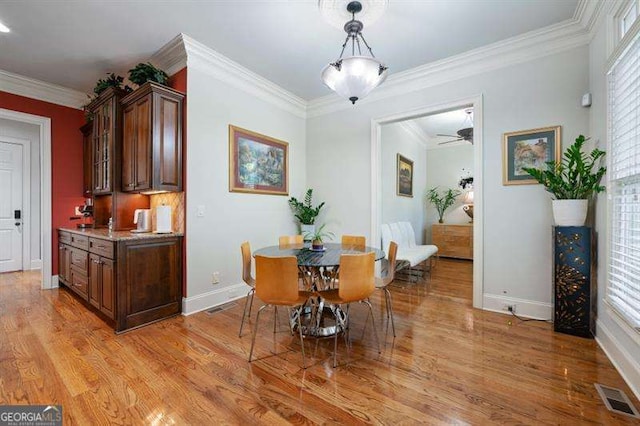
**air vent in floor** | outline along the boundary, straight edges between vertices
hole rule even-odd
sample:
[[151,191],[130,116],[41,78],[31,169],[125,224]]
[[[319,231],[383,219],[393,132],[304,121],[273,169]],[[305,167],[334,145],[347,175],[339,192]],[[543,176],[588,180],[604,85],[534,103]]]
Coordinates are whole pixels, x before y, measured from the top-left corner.
[[238,305],[234,302],[228,302],[230,303],[223,304],[209,309],[205,311],[206,313],[210,315],[215,313],[229,309]]
[[636,409],[623,391],[619,389],[609,387],[599,384],[594,384],[597,390],[606,406],[610,411],[640,419],[640,414]]

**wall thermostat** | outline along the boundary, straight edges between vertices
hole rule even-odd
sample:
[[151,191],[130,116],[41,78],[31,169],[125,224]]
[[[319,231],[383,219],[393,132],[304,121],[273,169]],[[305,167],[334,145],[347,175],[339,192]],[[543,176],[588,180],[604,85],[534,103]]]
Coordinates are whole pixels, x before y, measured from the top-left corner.
[[587,93],[582,96],[582,98],[581,105],[584,107],[590,107],[592,103],[592,97],[591,93]]

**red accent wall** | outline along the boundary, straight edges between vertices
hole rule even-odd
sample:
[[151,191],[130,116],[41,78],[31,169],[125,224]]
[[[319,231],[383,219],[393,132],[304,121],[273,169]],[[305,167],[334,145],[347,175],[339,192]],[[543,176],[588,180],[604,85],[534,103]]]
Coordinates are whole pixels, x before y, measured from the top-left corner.
[[[186,97],[183,103],[183,121],[182,125],[183,133],[182,138],[183,142],[182,147],[182,167],[183,181],[184,201],[186,207],[186,189],[187,185],[186,174],[187,160],[186,162],[187,129],[187,101]],[[185,67],[170,77],[169,86],[187,95],[187,68]],[[187,266],[186,240],[187,216],[185,213],[184,218],[185,222],[184,227],[185,235],[183,239],[182,256],[183,254],[183,281],[183,297],[187,297]]]
[[52,209],[51,213],[52,233],[52,269],[55,276],[58,272],[57,228],[62,227],[75,226],[75,222],[70,221],[69,217],[74,216],[74,207],[85,203],[82,196],[83,186],[83,156],[82,135],[79,129],[84,123],[84,116],[83,111],[13,94],[0,91],[0,108],[51,118],[52,194]]

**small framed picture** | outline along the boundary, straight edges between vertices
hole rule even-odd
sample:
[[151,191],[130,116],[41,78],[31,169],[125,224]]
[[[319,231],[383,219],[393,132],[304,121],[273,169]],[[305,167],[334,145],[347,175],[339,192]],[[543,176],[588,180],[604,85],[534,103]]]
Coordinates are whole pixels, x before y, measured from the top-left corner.
[[561,150],[561,126],[547,127],[528,130],[504,133],[503,140],[503,185],[537,184],[537,181],[522,169],[531,167],[545,170],[547,162],[551,161],[560,162]]
[[413,161],[405,157],[398,153],[397,156],[397,196],[413,197]]
[[288,195],[288,143],[254,132],[229,125],[229,192],[238,192],[279,195]]

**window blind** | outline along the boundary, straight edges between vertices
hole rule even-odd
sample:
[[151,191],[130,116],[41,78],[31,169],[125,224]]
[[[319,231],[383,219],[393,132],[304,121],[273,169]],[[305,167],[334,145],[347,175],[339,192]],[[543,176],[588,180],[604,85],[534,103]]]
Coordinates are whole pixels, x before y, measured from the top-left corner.
[[607,289],[607,297],[610,305],[635,328],[640,330],[640,37],[636,36],[614,64],[609,73],[609,133],[610,147],[608,155],[610,162],[608,171],[609,177],[610,213],[609,218],[609,255]]

